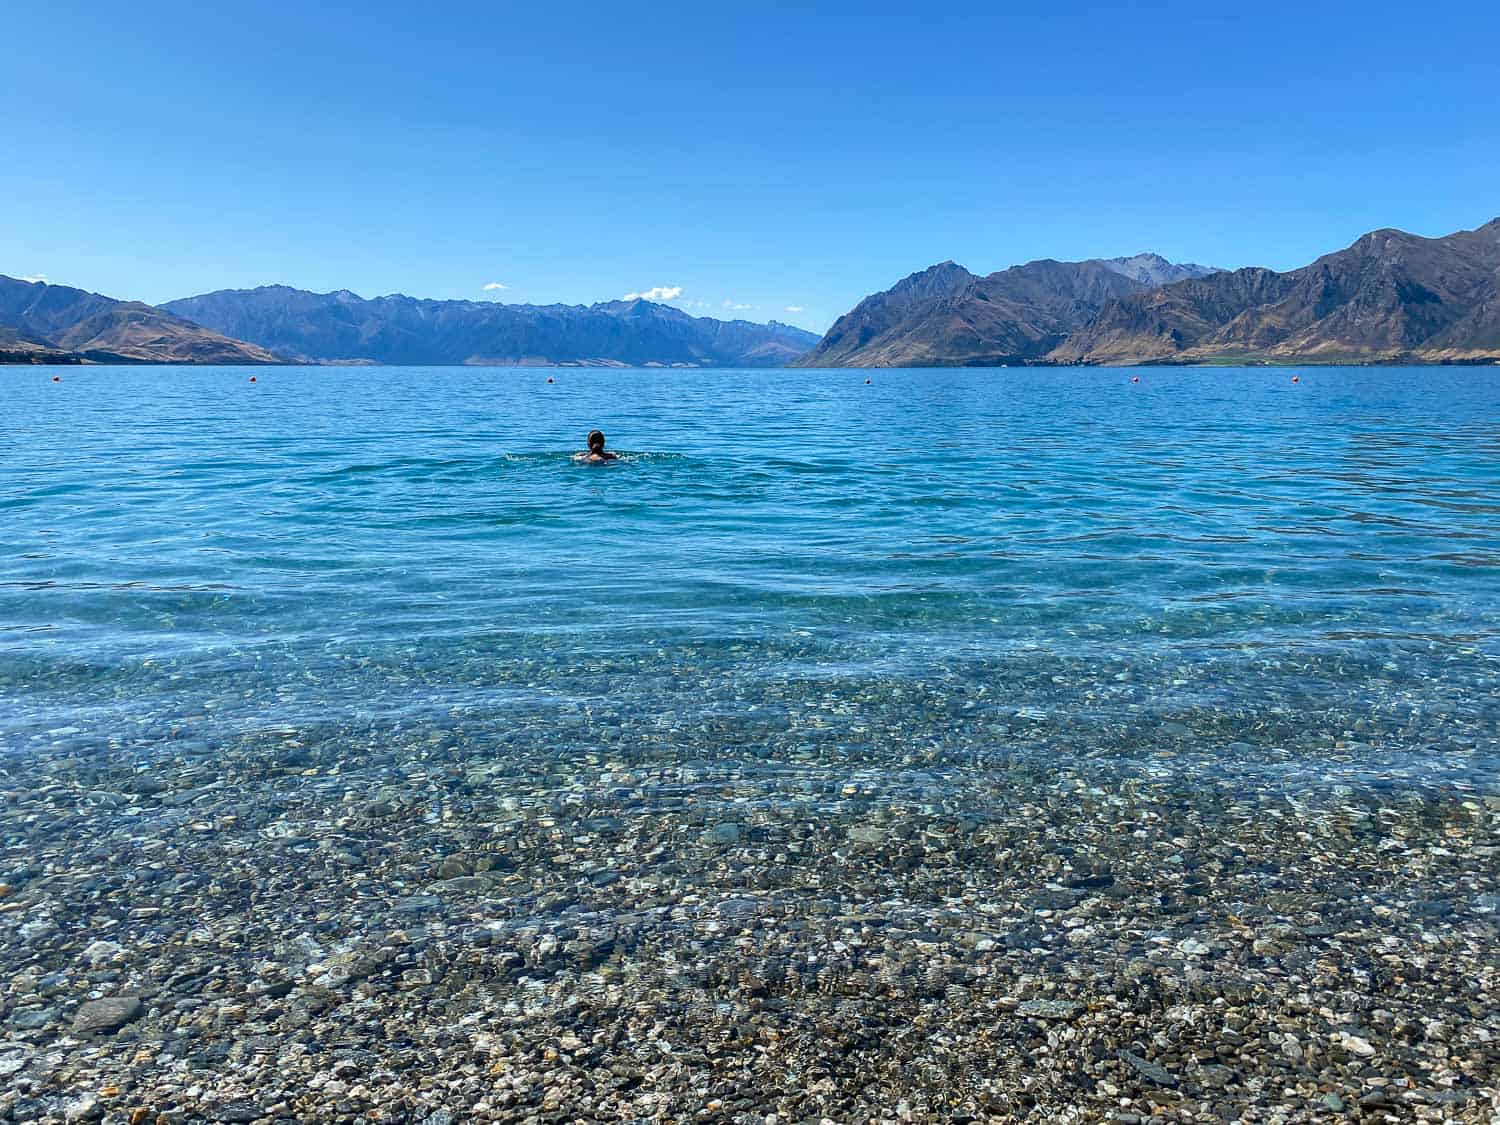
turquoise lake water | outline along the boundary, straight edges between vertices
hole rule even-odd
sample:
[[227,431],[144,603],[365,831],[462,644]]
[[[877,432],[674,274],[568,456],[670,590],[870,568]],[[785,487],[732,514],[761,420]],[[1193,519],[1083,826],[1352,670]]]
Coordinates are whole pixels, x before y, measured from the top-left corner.
[[[600,745],[646,759],[819,764],[921,797],[994,759],[1027,756],[1250,786],[1452,787],[1493,793],[1500,738],[1500,375],[1475,369],[1306,369],[1203,370],[671,371],[97,368],[0,370],[0,751],[151,756],[293,729],[355,761],[370,745],[420,747],[456,728],[494,748],[575,754]],[[595,425],[625,457],[609,468],[576,467],[568,458]]]

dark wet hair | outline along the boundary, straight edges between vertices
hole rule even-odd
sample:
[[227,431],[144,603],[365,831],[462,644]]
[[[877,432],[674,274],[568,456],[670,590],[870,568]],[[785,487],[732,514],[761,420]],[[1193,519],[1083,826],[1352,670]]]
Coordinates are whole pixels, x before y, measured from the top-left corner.
[[603,432],[597,429],[590,432],[587,436],[586,441],[588,447],[592,452],[597,444],[601,450],[605,443],[605,436]]

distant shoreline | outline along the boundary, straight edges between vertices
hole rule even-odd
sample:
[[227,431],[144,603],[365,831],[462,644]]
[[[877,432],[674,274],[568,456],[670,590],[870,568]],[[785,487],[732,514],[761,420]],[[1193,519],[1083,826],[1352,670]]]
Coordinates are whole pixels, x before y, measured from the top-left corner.
[[1126,363],[1051,363],[1035,361],[1014,361],[999,363],[952,363],[893,366],[742,367],[733,365],[641,364],[568,362],[548,363],[384,363],[372,361],[340,361],[257,363],[229,363],[143,360],[127,358],[95,359],[75,356],[52,358],[10,358],[0,354],[0,367],[121,367],[206,368],[219,367],[329,369],[370,368],[411,368],[662,371],[756,370],[761,371],[867,371],[1053,369],[1057,370],[1076,369],[1108,370],[1169,367],[1190,369],[1416,367],[1500,367],[1500,356],[1469,359],[1426,360],[1410,358],[1326,361],[1294,359],[1259,360],[1238,362],[1220,359],[1192,362],[1165,359]]

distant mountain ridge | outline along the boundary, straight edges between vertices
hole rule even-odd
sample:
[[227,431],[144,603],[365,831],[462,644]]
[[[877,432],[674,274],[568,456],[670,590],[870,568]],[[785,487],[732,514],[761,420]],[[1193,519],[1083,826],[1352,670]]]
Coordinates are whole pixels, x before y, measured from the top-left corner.
[[980,277],[950,260],[905,278],[889,290],[868,297],[835,323],[818,346],[796,361],[795,366],[859,366],[880,367],[1007,364],[1039,361],[1111,301],[1171,280],[1211,273],[1210,267],[1174,264],[1152,253],[1133,257],[1066,262],[1042,259]]
[[1150,254],[1072,262],[1041,259],[980,277],[950,260],[928,268],[862,300],[821,338],[790,325],[704,318],[643,299],[545,306],[387,296],[367,300],[347,290],[319,294],[283,286],[218,291],[153,307],[68,287],[0,276],[0,363],[141,362],[227,364],[292,362],[317,363],[817,367],[1177,363],[1500,363],[1500,224],[1500,217],[1478,228],[1431,239],[1387,227],[1300,268],[1284,272],[1252,267],[1227,272]]
[[1048,357],[1056,362],[1097,364],[1239,362],[1500,362],[1500,220],[1475,229],[1431,239],[1392,229],[1376,230],[1302,268],[1283,273],[1255,267],[1179,282],[1159,289],[1127,295],[1104,306],[1094,320],[1063,343]]
[[224,290],[169,302],[161,308],[303,362],[325,363],[682,366],[783,366],[818,343],[816,334],[773,321],[765,325],[692,316],[676,308],[641,299],[605,302],[590,306],[501,304],[497,302],[419,299],[397,294],[367,300],[347,290],[321,294],[279,285],[243,290]]
[[1077,262],[1035,261],[980,278],[950,261],[911,275],[884,292],[867,297],[835,323],[818,346],[795,362],[797,366],[920,366],[1030,364],[1255,363],[1500,363],[1500,218],[1473,230],[1431,239],[1392,229],[1374,231],[1302,268],[1284,272],[1254,267],[1225,272],[1194,264],[1174,264],[1155,254]]
[[0,362],[74,363],[83,362],[122,363],[276,364],[278,358],[263,348],[232,339],[180,317],[139,302],[122,301],[74,288],[0,276]]

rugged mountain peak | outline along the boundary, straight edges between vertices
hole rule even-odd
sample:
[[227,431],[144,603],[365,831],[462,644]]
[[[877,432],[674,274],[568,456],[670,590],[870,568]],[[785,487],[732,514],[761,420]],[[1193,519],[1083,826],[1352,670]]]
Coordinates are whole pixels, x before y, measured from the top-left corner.
[[898,282],[889,292],[894,295],[934,296],[956,292],[976,280],[975,276],[963,266],[949,260],[912,274]]
[[493,301],[432,300],[396,295],[365,300],[346,290],[325,294],[279,289],[272,291],[222,291],[168,303],[173,312],[312,362],[364,362],[398,364],[650,364],[701,366],[780,366],[815,345],[817,336],[800,330],[693,316],[677,308],[643,299],[603,302],[588,306],[507,304]]
[[1042,356],[1088,319],[1107,301],[1144,287],[1125,270],[1100,261],[1070,262],[1042,259],[979,277],[950,260],[906,277],[888,290],[868,297],[835,323],[816,348],[797,361],[797,366],[889,366],[976,365],[1026,362]]
[[1157,253],[1146,251],[1132,256],[1095,260],[1101,265],[1149,286],[1159,286],[1190,278],[1205,276],[1219,271],[1215,268],[1192,263],[1174,263]]
[[1500,359],[1500,236],[1500,224],[1428,239],[1389,227],[1366,233],[1344,248],[1288,273],[1253,268],[1217,274],[1112,301],[1087,325],[1054,350],[1050,358],[1057,362],[1110,363],[1177,362],[1493,362]]

